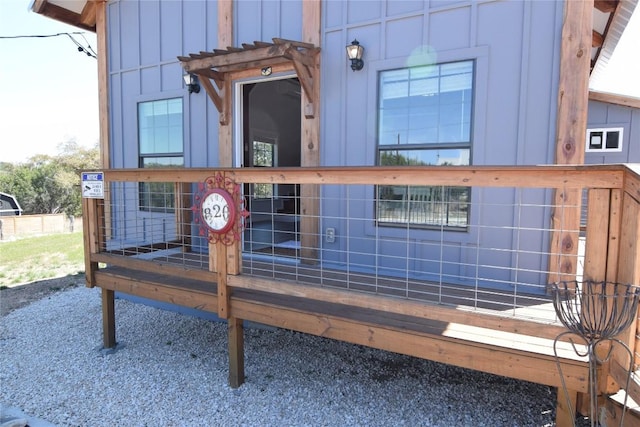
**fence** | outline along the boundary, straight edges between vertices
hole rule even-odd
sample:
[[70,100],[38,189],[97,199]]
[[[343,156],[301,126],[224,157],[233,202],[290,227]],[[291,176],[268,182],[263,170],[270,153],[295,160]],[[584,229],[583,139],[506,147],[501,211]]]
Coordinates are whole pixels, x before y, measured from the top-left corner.
[[42,215],[4,216],[0,217],[0,240],[4,240],[45,234],[82,231],[82,218],[67,217],[65,214],[46,214]]

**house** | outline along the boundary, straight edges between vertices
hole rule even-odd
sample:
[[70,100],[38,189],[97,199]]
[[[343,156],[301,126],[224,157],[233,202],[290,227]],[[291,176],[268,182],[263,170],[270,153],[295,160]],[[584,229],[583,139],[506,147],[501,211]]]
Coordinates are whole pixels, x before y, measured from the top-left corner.
[[640,99],[632,97],[626,97],[604,93],[591,92],[589,102],[587,136],[585,148],[585,164],[624,163],[640,163]]
[[[637,1],[554,2],[482,1],[109,1],[67,2],[55,0],[35,0],[33,10],[98,33],[102,165],[106,179],[104,199],[84,199],[88,285],[103,288],[104,347],[115,346],[114,290],[213,312],[229,321],[230,383],[238,387],[243,381],[242,320],[251,320],[550,385],[568,390],[569,406],[559,392],[558,425],[569,425],[580,394],[589,392],[588,365],[564,340],[558,353],[555,338],[565,330],[555,316],[547,285],[555,281],[591,279],[638,283],[638,172],[623,166],[584,167],[585,155],[590,69],[611,52]],[[586,251],[579,252],[581,193],[588,192]],[[616,379],[599,385],[601,393],[623,383],[620,358],[608,373]],[[631,334],[623,341],[635,346]],[[356,56],[348,60],[345,47]]]

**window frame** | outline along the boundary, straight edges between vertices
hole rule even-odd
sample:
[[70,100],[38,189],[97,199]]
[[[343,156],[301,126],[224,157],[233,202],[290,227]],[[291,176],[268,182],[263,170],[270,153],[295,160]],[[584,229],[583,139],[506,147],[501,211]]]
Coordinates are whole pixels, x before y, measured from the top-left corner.
[[[184,96],[171,96],[166,93],[164,97],[156,97],[149,99],[140,99],[136,101],[137,135],[137,144],[138,166],[141,170],[145,168],[145,161],[149,159],[167,159],[170,163],[165,167],[185,167],[185,103]],[[182,151],[169,151],[143,152],[142,146],[141,107],[144,104],[152,104],[164,101],[168,102],[174,100],[180,100],[181,111],[180,132]],[[139,183],[138,188],[138,206],[140,211],[151,212],[161,212],[170,214],[175,212],[175,191],[173,182],[155,182],[153,183]],[[156,205],[151,197],[155,192],[150,190],[150,186],[157,186],[162,189],[161,193],[164,203]],[[171,162],[171,159],[180,159],[180,162]]]
[[[624,127],[617,126],[615,127],[610,127],[588,128],[586,132],[585,152],[590,153],[618,153],[623,151],[624,131]],[[602,144],[602,148],[591,148],[591,137],[592,133],[599,133],[600,131],[603,135]],[[618,143],[618,147],[614,148],[607,148],[607,134],[617,132],[618,132],[619,136]]]
[[[269,136],[265,135],[265,132],[252,133],[251,142],[251,163],[253,167],[275,167],[278,163],[278,138],[274,136]],[[277,198],[278,191],[277,184],[263,183],[252,184],[251,196],[256,199],[272,199]],[[255,143],[265,144],[271,146],[271,159],[272,161],[270,166],[264,165],[257,165],[255,161]],[[271,189],[271,195],[258,195],[257,187],[267,188],[269,185]]]
[[[454,231],[469,231],[471,216],[471,187],[435,186],[409,186],[376,186],[374,190],[374,201],[373,212],[376,227],[431,229]],[[376,131],[375,164],[381,165],[382,154],[386,152],[431,152],[438,152],[442,150],[460,150],[461,158],[466,157],[466,165],[472,164],[472,151],[474,144],[474,118],[476,114],[476,102],[478,79],[478,68],[477,57],[471,57],[454,59],[433,64],[425,64],[424,67],[470,63],[471,69],[471,82],[469,105],[468,128],[463,130],[468,136],[467,141],[406,143],[400,144],[381,144],[381,124],[382,116],[381,99],[383,89],[382,77],[384,73],[413,68],[407,66],[383,68],[376,70],[376,97],[375,112],[377,120]],[[381,200],[380,196],[382,189],[401,187],[406,197],[402,201],[401,219],[381,219]],[[434,212],[440,209],[437,221],[429,222],[426,208],[422,216],[422,221],[411,220],[416,217],[414,208],[417,204],[425,208],[424,204],[429,204]],[[427,201],[422,200],[418,202],[410,195],[414,192],[418,194],[424,192],[411,190],[426,189],[429,194],[434,193],[447,194],[447,200]],[[449,221],[449,208],[453,203],[457,204],[464,203],[458,209],[465,213],[461,224]],[[450,199],[452,192],[458,192],[464,188],[466,196],[464,201],[455,202]],[[443,76],[439,67],[437,82],[439,95]],[[411,129],[408,123],[405,131],[407,135]],[[438,113],[442,112],[442,104],[438,104]],[[461,117],[464,124],[465,112],[461,112]],[[406,84],[410,86],[412,81],[409,77]]]

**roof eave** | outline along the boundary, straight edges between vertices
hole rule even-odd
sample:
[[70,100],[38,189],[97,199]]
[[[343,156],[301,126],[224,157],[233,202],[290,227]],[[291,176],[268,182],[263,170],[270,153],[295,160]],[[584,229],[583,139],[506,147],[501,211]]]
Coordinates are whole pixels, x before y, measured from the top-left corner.
[[620,0],[617,5],[614,12],[609,25],[604,36],[604,40],[601,48],[598,52],[595,63],[592,68],[590,82],[592,84],[598,80],[606,68],[631,18],[638,3],[638,0]]
[[597,101],[639,109],[640,109],[640,98],[612,93],[599,91],[589,90],[589,100]]
[[79,13],[64,7],[60,0],[33,0],[31,4],[30,9],[34,12],[55,20],[92,32],[96,32],[96,3],[103,0],[78,0],[78,3],[82,6]]

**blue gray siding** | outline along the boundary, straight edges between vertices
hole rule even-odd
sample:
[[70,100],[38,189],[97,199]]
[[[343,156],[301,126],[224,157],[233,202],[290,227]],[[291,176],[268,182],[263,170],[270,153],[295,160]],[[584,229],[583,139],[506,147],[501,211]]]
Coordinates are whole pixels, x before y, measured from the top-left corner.
[[[476,65],[471,157],[474,165],[518,165],[553,163],[555,148],[555,121],[563,2],[539,1],[323,1],[321,31],[321,118],[320,141],[321,164],[328,166],[373,165],[376,158],[377,72],[432,60],[438,62],[474,60]],[[176,56],[227,47],[217,45],[217,6],[216,2],[155,0],[137,1],[121,0],[108,3],[108,26],[111,147],[110,157],[114,168],[138,167],[137,102],[182,96],[185,116],[184,141],[186,167],[215,167],[218,163],[218,112],[206,94],[188,95],[182,83],[182,70]],[[481,248],[511,246],[520,242],[510,228],[485,232],[474,225],[496,222],[539,230],[548,227],[548,211],[544,209],[523,215],[512,208],[496,210],[472,208],[470,220],[472,226],[468,232],[444,232],[422,230],[410,236],[417,241],[444,243],[449,261],[446,265],[452,275],[466,276],[465,266],[485,261]],[[277,37],[302,40],[302,1],[243,1],[234,4],[234,45]],[[514,190],[473,189],[472,201],[494,201],[510,207],[515,201],[542,205],[549,199],[546,190],[517,194]],[[375,226],[370,223],[349,226],[345,220],[328,219],[322,222],[322,229],[335,226],[338,236],[348,230],[352,237],[382,234],[402,239],[402,230]],[[356,37],[365,48],[363,71],[352,72],[347,63],[344,46]],[[526,239],[527,250],[543,254],[549,245],[543,232]],[[533,270],[545,271],[546,255],[531,255],[517,261]],[[335,218],[347,216],[347,202],[321,206],[322,212]],[[410,253],[418,269],[429,270],[430,259],[436,259],[440,254]],[[349,191],[353,200],[373,197],[372,187],[353,187]],[[349,209],[374,217],[373,205],[360,203]],[[487,265],[513,267],[514,260],[507,256],[500,260],[486,260]],[[347,196],[345,188],[328,188],[324,191],[333,198]],[[513,269],[495,272],[499,280],[512,281]],[[360,256],[366,261],[373,256],[364,243]],[[342,241],[339,237],[330,249],[355,250],[340,247]],[[541,278],[531,277],[532,284]],[[332,259],[343,264],[345,259]],[[391,247],[378,250],[394,251]]]
[[218,156],[217,141],[217,111],[206,95],[190,96],[184,89],[182,77],[183,70],[175,57],[188,53],[217,48],[217,6],[216,2],[182,1],[115,1],[108,4],[108,36],[110,80],[111,158],[113,167],[138,167],[137,102],[182,96],[186,120],[184,140],[185,165],[195,167],[216,165]]
[[[472,163],[476,165],[517,165],[553,163],[555,148],[555,120],[557,100],[558,65],[561,34],[562,2],[481,1],[441,2],[393,1],[389,2],[338,1],[323,3],[322,98],[321,152],[323,165],[371,165],[376,163],[377,76],[380,71],[433,61],[444,62],[472,59],[476,61],[475,98],[473,116]],[[525,240],[515,235],[514,229],[478,228],[478,224],[506,224],[510,226],[540,230],[548,227],[549,211],[543,208],[529,211],[523,215],[510,207],[517,201],[539,205],[548,202],[549,192],[535,191],[519,194],[512,190],[473,189],[472,200],[505,205],[502,209],[472,208],[469,232],[444,232],[444,238],[439,230],[412,230],[410,237],[418,242],[422,252],[433,246],[433,253],[408,252],[408,258],[414,260],[416,269],[438,275],[474,278],[476,263],[492,266],[496,283],[507,284],[514,281],[514,266],[532,271],[545,271],[548,245],[545,233],[530,233]],[[389,238],[408,238],[407,231],[336,219],[358,211],[374,218],[373,204],[357,206],[337,205],[333,202],[323,205],[324,216],[334,218],[323,221],[322,228],[334,227],[339,236],[347,230],[350,236],[363,235],[362,245],[351,238],[349,248],[340,246],[344,239],[325,245],[326,255],[332,262],[347,263],[341,251],[356,251],[358,256],[348,258],[352,266],[369,265],[377,268],[372,250],[364,238],[379,235]],[[355,38],[365,47],[363,71],[351,72],[344,53],[345,45]],[[372,200],[373,188],[359,187],[347,189],[326,189],[327,197]],[[503,247],[529,251],[533,254],[515,260],[508,255],[496,260],[495,252],[481,249]],[[537,273],[520,273],[530,275],[517,280],[539,284],[544,276]],[[445,249],[443,255],[447,262],[437,268],[442,243]],[[394,253],[394,248],[376,248],[383,253]]]
[[597,101],[590,100],[588,114],[588,128],[623,128],[622,152],[617,152],[601,153],[585,152],[585,163],[590,164],[617,163],[636,163],[640,162],[640,109]]
[[[433,52],[428,57],[440,62],[470,59],[477,60],[477,67],[472,158],[474,164],[507,165],[553,163],[559,53],[561,30],[562,2],[524,2],[520,1],[494,2],[397,2],[330,1],[323,4],[322,87],[322,144],[323,163],[329,165],[369,165],[374,163],[375,155],[377,73],[382,70],[402,67],[410,63],[425,63],[420,52]],[[344,51],[345,45],[355,38],[365,47],[365,69],[354,73],[349,69]],[[361,153],[360,157],[347,156],[347,150],[351,153]],[[347,121],[356,125],[347,127]]]

